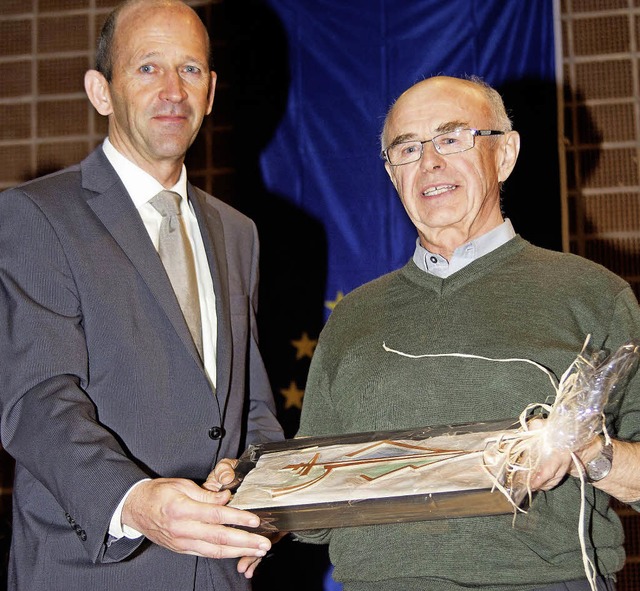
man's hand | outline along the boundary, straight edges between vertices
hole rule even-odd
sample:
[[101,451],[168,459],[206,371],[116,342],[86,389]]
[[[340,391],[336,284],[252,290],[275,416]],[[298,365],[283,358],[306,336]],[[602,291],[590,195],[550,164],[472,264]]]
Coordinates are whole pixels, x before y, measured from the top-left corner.
[[576,470],[569,452],[556,451],[542,456],[541,461],[536,471],[531,477],[530,484],[532,491],[541,490],[548,491],[560,484],[567,474]]
[[[595,487],[624,503],[637,503],[640,499],[640,442],[632,442],[616,440],[612,440],[613,448],[613,463],[610,473],[601,480],[591,484]],[[601,437],[593,437],[586,445],[573,453],[581,465],[581,469],[573,462],[569,452],[556,450],[542,456],[536,473],[532,475],[530,482],[532,490],[550,490],[559,484],[568,475],[579,478],[582,467],[599,455],[602,445]],[[538,424],[533,428],[539,428],[544,425],[544,421],[531,421]]]
[[[209,475],[202,487],[215,492],[220,491],[221,487],[231,485],[235,479],[235,469],[239,460],[229,459],[222,459]],[[248,579],[252,577],[262,558],[253,556],[243,556],[238,562],[237,571],[242,574]],[[285,536],[288,532],[277,532],[267,536],[272,544],[275,544]]]
[[[550,490],[560,484],[564,479],[568,475],[580,478],[580,468],[575,464],[569,451],[553,449],[541,453],[538,469],[532,476],[530,484],[532,490]],[[597,456],[600,450],[600,442],[598,437],[593,437],[585,446],[574,452],[579,462],[583,466],[592,459]],[[545,421],[541,419],[534,419],[528,423],[531,430],[539,430],[545,426]]]
[[216,492],[202,488],[193,482],[185,479],[158,478],[153,480],[142,482],[132,490],[123,507],[122,523],[137,530],[153,542],[176,552],[212,558],[224,558],[247,557],[253,560],[264,556],[271,546],[271,542],[263,536],[227,526],[232,525],[255,527],[259,526],[259,518],[251,513],[225,506],[231,497],[228,491]]

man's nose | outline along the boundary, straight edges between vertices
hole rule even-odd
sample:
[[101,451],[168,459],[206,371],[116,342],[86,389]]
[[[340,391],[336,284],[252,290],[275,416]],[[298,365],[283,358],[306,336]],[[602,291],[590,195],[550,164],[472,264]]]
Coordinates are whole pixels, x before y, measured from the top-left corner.
[[168,71],[163,78],[160,96],[161,99],[168,100],[174,102],[181,102],[188,96],[184,88],[184,81],[177,71]]
[[437,150],[433,140],[423,144],[422,154],[419,162],[421,169],[428,171],[445,167],[445,159]]

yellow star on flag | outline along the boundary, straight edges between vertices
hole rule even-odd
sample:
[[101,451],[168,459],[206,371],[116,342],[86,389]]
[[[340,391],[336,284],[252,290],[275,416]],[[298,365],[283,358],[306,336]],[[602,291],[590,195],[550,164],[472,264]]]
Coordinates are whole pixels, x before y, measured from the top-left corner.
[[280,389],[280,392],[284,397],[286,399],[284,408],[286,409],[294,407],[300,409],[302,408],[302,401],[304,394],[304,390],[299,389],[294,381],[291,381],[289,387],[286,389]]
[[307,333],[303,331],[301,338],[297,340],[292,340],[291,343],[296,349],[296,360],[299,360],[306,356],[307,357],[312,358],[315,347],[317,344],[317,339],[310,339]]
[[333,310],[337,304],[341,299],[343,299],[344,295],[342,291],[337,291],[335,300],[329,300],[325,301],[325,305],[329,310]]

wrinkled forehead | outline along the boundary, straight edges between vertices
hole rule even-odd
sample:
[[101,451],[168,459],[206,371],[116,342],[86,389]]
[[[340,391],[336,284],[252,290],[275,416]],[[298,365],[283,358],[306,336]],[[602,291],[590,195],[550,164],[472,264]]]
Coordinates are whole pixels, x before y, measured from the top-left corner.
[[428,80],[414,86],[401,95],[394,105],[387,120],[384,140],[387,145],[399,139],[427,139],[439,133],[446,132],[456,127],[471,127],[482,128],[490,126],[492,117],[489,104],[482,92],[474,86],[461,80]]

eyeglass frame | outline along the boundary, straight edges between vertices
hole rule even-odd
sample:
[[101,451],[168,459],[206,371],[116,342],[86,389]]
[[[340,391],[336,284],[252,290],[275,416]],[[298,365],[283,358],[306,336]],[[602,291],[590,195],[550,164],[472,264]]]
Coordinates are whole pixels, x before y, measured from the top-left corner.
[[[497,130],[480,130],[473,128],[464,128],[460,127],[447,132],[440,133],[427,140],[410,140],[393,143],[382,151],[380,155],[390,166],[401,166],[419,161],[422,157],[424,152],[424,145],[442,136],[461,131],[468,131],[472,132],[473,141],[471,146],[458,151],[452,152],[445,154],[441,152],[437,143],[433,143],[435,149],[440,155],[445,156],[461,153],[469,150],[475,148],[475,137],[485,137],[503,135],[508,132]],[[396,164],[391,163],[388,156],[388,150],[396,146],[410,143],[420,143],[420,151],[415,160]]]

